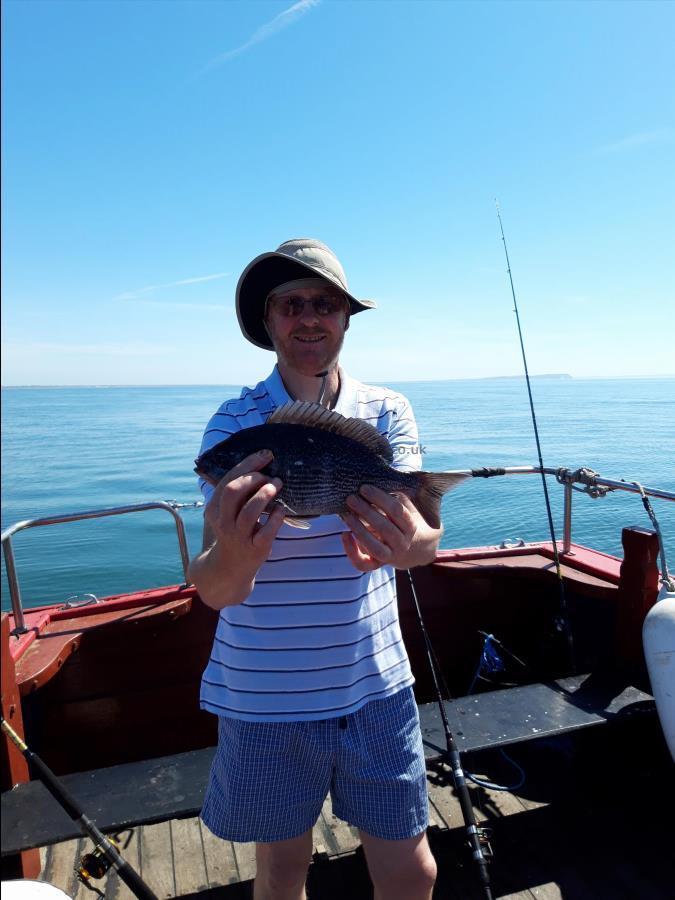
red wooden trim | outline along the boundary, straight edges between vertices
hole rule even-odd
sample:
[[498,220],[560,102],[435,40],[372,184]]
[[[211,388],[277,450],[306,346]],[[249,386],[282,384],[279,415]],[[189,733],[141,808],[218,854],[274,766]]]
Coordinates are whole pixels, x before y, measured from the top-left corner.
[[655,532],[642,527],[623,528],[622,541],[624,548],[624,560],[621,566],[621,576],[618,594],[616,645],[618,660],[630,667],[640,667],[644,665],[644,659],[642,645],[642,627],[646,614],[656,601],[659,585],[658,555],[659,545]]
[[[14,661],[9,653],[3,652],[1,664],[1,697],[2,715],[12,727],[21,737],[25,737],[20,697],[16,678]],[[14,785],[31,781],[26,759],[3,732],[0,747],[1,786],[3,791],[11,789]],[[35,878],[39,875],[41,867],[39,849],[22,852],[13,857],[3,860],[3,872],[17,878]],[[3,648],[9,645],[11,625],[9,614],[2,614],[0,638]]]
[[[39,632],[47,625],[50,620],[51,616],[50,612],[29,610],[24,612],[24,623],[28,631],[22,634],[14,635],[10,637],[9,648],[12,658],[17,660],[34,640]],[[14,626],[14,617],[10,614],[10,631]]]
[[[194,586],[173,585],[165,587],[110,596],[93,605],[64,609],[62,604],[38,607],[25,611],[24,618],[29,631],[25,634],[13,637],[10,644],[11,655],[16,660],[20,659],[39,634],[43,634],[52,622],[88,617],[99,616],[102,612],[109,613],[129,610],[145,605],[160,605],[178,599],[192,599],[198,595]],[[14,617],[10,614],[10,628],[14,628]]]
[[[500,561],[529,556],[539,555],[549,560],[554,560],[553,548],[551,542],[538,542],[519,547],[506,548],[494,547],[467,548],[455,550],[440,550],[434,563],[443,564],[477,562],[485,565],[496,564]],[[561,567],[597,577],[616,585],[619,585],[621,560],[617,557],[576,544],[571,544],[571,553],[565,554],[559,551],[559,556]],[[524,568],[527,563],[523,561]]]
[[[95,629],[113,624],[133,621],[150,616],[164,615],[174,618],[188,613],[192,605],[192,595],[183,595],[178,591],[163,600],[151,604],[135,595],[129,598],[129,602],[99,605],[71,610],[63,610],[53,616],[30,647],[16,663],[16,677],[21,695],[25,696],[46,684],[60,669],[70,654],[78,650],[81,640],[86,638],[87,633]],[[72,620],[72,627],[67,627]],[[72,612],[71,616],[64,615]]]

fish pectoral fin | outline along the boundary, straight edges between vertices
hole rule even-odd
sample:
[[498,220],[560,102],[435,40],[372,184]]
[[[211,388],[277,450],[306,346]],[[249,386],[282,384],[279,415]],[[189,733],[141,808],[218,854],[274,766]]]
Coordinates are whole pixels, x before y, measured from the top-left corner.
[[282,507],[286,514],[283,521],[291,527],[305,530],[311,527],[310,522],[303,518],[299,517],[289,505],[279,498],[275,499],[274,504]]
[[295,528],[306,530],[310,528],[311,524],[308,520],[300,518],[293,516],[285,516],[283,521],[288,525]]

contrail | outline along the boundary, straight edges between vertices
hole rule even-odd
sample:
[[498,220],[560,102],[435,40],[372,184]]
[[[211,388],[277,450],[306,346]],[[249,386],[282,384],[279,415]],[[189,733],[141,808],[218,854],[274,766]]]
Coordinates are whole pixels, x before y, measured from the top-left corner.
[[138,289],[120,294],[113,298],[115,300],[132,300],[137,299],[142,295],[157,291],[161,289],[190,284],[210,281],[226,277],[229,273],[226,272],[184,279],[168,283],[148,286]]
[[257,29],[245,43],[216,57],[206,64],[197,74],[200,75],[210,71],[244,52],[253,46],[273,36],[299,19],[311,9],[319,4],[320,0],[300,0],[289,8],[283,11],[274,18]]

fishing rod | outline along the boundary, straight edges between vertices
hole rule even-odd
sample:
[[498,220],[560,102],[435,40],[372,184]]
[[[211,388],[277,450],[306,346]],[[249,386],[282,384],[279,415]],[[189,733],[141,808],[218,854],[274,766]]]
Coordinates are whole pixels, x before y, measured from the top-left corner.
[[522,331],[514,285],[499,204],[495,198],[496,208],[506,260],[507,268],[516,318],[532,421],[534,432],[548,521],[558,585],[559,605],[561,616],[558,627],[564,632],[567,641],[570,663],[573,674],[577,672],[574,643],[569,617],[551,508],[535,411]]
[[[408,568],[407,572],[417,618],[424,640],[427,658],[432,675],[435,693],[444,729],[446,744],[446,756],[451,768],[455,788],[460,805],[464,822],[467,843],[471,851],[472,858],[476,865],[485,900],[492,900],[493,896],[488,868],[488,857],[490,853],[488,842],[488,831],[484,828],[478,828],[465,775],[463,770],[459,751],[450,728],[441,691],[439,676],[440,668],[423,619],[411,572]],[[446,693],[450,696],[446,686]]]
[[[2,716],[0,720],[0,726],[26,759],[34,773],[70,817],[86,835],[96,842],[95,850],[89,857],[98,859],[102,856],[117,871],[120,878],[139,900],[158,900],[158,898],[130,865],[121,856],[111,840],[103,834],[92,820],[88,818],[72,795],[41,758],[29,748],[23,740]],[[102,874],[109,868],[101,866]],[[88,871],[84,877],[88,878]]]

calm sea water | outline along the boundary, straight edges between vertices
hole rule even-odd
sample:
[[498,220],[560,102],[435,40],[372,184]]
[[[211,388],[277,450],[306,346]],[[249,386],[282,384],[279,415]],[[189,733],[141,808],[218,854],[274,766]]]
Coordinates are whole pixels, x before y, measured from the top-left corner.
[[[204,425],[221,401],[240,392],[235,386],[161,387],[3,388],[2,473],[3,496],[2,527],[27,518],[162,499],[188,502],[199,499],[192,469]],[[609,478],[641,481],[645,485],[675,491],[675,378],[631,380],[535,379],[533,390],[546,466],[589,466]],[[73,594],[89,592],[98,596],[178,582],[183,579],[174,526],[167,512],[155,511],[25,531],[14,538],[14,550],[25,606],[61,601]],[[409,396],[415,410],[425,454],[423,466],[432,470],[536,463],[536,451],[523,379],[494,380],[388,384]],[[491,545],[506,539],[546,539],[549,531],[539,476],[514,476],[466,482],[443,501],[444,547]],[[621,556],[621,526],[651,524],[638,497],[617,492],[599,500],[575,494],[573,540]],[[664,533],[671,570],[675,569],[675,503],[655,500],[653,504]],[[201,510],[183,511],[191,553],[200,549]],[[550,478],[556,528],[562,535],[562,489]],[[6,577],[2,569],[3,610],[8,608]]]

